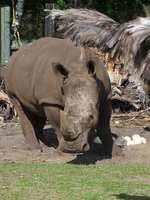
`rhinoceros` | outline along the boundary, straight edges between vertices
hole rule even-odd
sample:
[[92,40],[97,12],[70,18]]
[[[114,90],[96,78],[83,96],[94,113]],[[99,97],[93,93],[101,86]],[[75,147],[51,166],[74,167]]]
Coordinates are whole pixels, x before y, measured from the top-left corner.
[[113,143],[110,127],[111,107],[110,97],[111,95],[111,89],[110,80],[103,64],[97,60],[94,54],[87,48],[77,47],[70,41],[65,39],[47,38],[43,38],[24,46],[12,55],[9,60],[5,69],[4,78],[7,92],[18,114],[19,120],[27,145],[30,150],[37,149],[43,150],[39,141],[45,141],[43,129],[47,119],[50,123],[53,128],[54,128],[59,139],[59,148],[65,152],[83,152],[89,150],[89,144],[88,140],[91,130],[96,129],[99,136],[104,146],[104,148],[107,154],[111,155]]

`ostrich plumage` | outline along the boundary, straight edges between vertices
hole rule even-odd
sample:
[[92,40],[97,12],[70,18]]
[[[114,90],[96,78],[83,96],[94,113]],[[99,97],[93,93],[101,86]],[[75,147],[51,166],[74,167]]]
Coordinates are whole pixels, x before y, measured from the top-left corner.
[[137,19],[126,22],[122,24],[117,22],[105,15],[99,12],[93,10],[83,9],[69,9],[64,11],[60,10],[52,10],[51,13],[52,18],[56,20],[56,24],[58,25],[58,30],[62,33],[65,38],[69,38],[77,44],[75,45],[81,45],[91,47],[96,47],[105,52],[108,52],[109,54],[116,62],[124,65],[124,71],[128,76],[130,81],[135,83],[137,85],[141,86],[141,88],[146,94],[150,95],[150,17],[138,17]]

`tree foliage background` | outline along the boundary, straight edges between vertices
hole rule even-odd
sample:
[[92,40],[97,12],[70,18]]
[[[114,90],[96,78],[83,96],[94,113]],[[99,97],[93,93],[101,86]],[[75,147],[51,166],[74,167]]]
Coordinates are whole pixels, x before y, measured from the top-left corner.
[[102,1],[96,0],[56,0],[55,4],[56,8],[63,9],[71,7],[69,6],[78,7],[85,7],[90,9],[94,9],[99,11],[109,16],[115,20],[119,22],[122,22],[130,20],[138,16],[146,16],[144,6],[150,5],[150,0],[108,0],[100,0]]
[[[71,7],[82,8],[94,9],[99,11],[107,15],[112,18],[118,22],[123,22],[128,21],[137,17],[138,16],[146,16],[145,8],[146,6],[149,10],[149,15],[150,13],[150,0],[37,0],[24,0],[24,4],[23,11],[23,15],[20,20],[19,27],[20,34],[22,39],[28,40],[37,39],[43,36],[44,34],[44,26],[45,14],[44,10],[46,2],[47,3],[54,3],[54,7],[57,9],[66,9]],[[10,5],[12,8],[12,1],[14,1],[15,6],[19,1],[23,1],[23,0],[0,0],[0,6],[3,5]]]
[[[34,17],[39,18],[40,15],[40,18],[42,14],[46,3],[54,2],[54,4],[55,8],[60,9],[66,9],[71,7],[75,7],[79,8],[80,7],[84,7],[97,10],[109,16],[115,20],[119,22],[122,22],[127,21],[133,19],[138,16],[144,16],[146,15],[144,7],[148,5],[150,10],[150,0],[37,0],[24,0],[24,10],[25,14],[31,8],[34,14]],[[5,4],[11,4],[12,0],[1,0],[0,5]],[[16,3],[20,0],[13,0]]]

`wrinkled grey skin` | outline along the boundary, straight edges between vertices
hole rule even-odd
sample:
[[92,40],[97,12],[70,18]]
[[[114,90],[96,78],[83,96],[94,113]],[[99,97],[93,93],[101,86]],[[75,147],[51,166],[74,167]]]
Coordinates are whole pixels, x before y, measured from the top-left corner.
[[59,140],[59,147],[62,151],[69,152],[81,152],[89,150],[88,138],[91,130],[96,128],[99,135],[104,145],[107,154],[111,155],[112,145],[113,144],[111,135],[110,126],[111,107],[109,98],[111,94],[110,80],[103,64],[96,60],[96,59],[89,49],[83,51],[83,48],[77,47],[68,40],[44,38],[25,46],[12,55],[6,67],[5,74],[5,83],[8,94],[16,109],[22,129],[24,135],[29,149],[41,149],[39,141],[40,140],[46,143],[43,133],[43,128],[47,118],[55,130]]

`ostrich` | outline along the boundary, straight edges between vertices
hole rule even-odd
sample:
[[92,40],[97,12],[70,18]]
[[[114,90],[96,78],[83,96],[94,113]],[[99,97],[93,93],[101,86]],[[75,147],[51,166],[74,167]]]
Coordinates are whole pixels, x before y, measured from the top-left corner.
[[55,9],[51,11],[52,18],[56,20],[56,24],[58,25],[58,30],[62,32],[64,37],[69,38],[77,44],[75,45],[81,45],[91,47],[96,47],[104,52],[109,54],[110,57],[114,59],[116,63],[119,63],[124,66],[124,73],[128,77],[129,81],[134,83],[137,87],[139,91],[146,94],[149,99],[150,93],[150,17],[144,17],[146,18],[138,17],[137,19],[126,22],[122,24],[117,22],[105,15],[99,12],[91,10],[85,9],[69,9],[64,11]]

